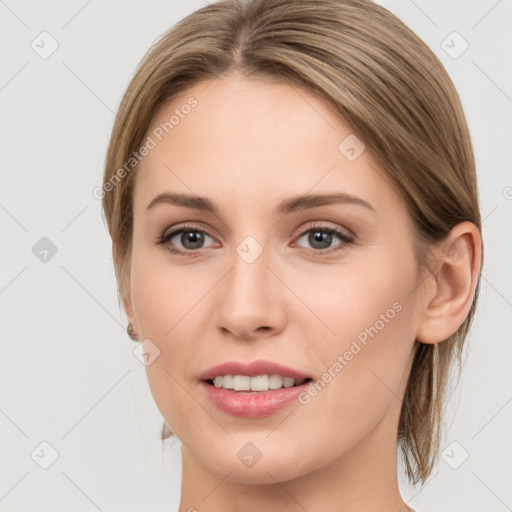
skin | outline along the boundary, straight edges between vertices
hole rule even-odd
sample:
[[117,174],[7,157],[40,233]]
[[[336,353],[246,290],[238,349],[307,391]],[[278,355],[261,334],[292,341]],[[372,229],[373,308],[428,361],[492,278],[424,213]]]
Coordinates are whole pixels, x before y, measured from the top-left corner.
[[[183,475],[180,509],[217,512],[254,511],[364,511],[395,512],[409,510],[398,491],[396,436],[401,403],[417,344],[440,341],[454,333],[464,320],[471,305],[481,260],[479,231],[468,221],[454,227],[446,242],[436,247],[432,272],[423,280],[418,273],[412,247],[412,227],[404,203],[366,150],[352,163],[337,148],[352,131],[347,124],[307,90],[266,79],[245,78],[233,74],[195,85],[159,110],[147,134],[193,97],[199,102],[144,158],[138,171],[134,196],[133,252],[126,313],[140,339],[151,339],[161,353],[146,369],[151,389],[162,416],[182,442]],[[266,359],[294,367],[317,380],[347,351],[358,334],[374,324],[396,302],[403,307],[306,406],[296,402],[270,416],[258,419],[236,418],[217,409],[200,388],[199,373],[224,361]],[[354,204],[332,204],[282,215],[275,212],[276,203],[295,195],[345,192],[368,201],[376,211]],[[162,192],[186,193],[209,198],[219,209],[219,215],[165,203],[145,211],[152,199]],[[173,237],[174,246],[190,253],[179,257],[168,250],[172,243],[157,245],[164,233],[185,222],[207,231],[198,250],[179,234]],[[318,245],[307,236],[321,225],[355,235],[355,243],[347,245],[334,235],[331,241]],[[237,246],[250,235],[264,250],[251,264],[237,254]],[[245,467],[236,454],[247,443],[253,443],[263,456],[253,467]]]

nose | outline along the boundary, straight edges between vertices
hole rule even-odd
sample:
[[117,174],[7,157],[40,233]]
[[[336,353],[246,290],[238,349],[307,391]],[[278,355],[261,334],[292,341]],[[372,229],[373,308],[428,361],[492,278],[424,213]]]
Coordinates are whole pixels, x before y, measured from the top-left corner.
[[264,251],[253,261],[246,259],[234,250],[231,270],[217,288],[215,320],[218,327],[225,333],[231,333],[232,336],[246,340],[272,336],[282,331],[286,322],[283,283],[275,276],[275,270],[268,267],[269,259]]

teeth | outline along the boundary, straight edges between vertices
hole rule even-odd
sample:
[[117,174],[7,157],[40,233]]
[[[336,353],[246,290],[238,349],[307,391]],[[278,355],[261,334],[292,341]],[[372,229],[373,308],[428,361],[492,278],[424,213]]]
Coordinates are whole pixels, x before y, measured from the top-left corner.
[[290,377],[283,377],[279,375],[263,375],[251,377],[240,375],[224,375],[213,378],[214,386],[236,391],[265,391],[279,389],[283,387],[288,388],[293,386],[302,384],[306,379],[297,380]]

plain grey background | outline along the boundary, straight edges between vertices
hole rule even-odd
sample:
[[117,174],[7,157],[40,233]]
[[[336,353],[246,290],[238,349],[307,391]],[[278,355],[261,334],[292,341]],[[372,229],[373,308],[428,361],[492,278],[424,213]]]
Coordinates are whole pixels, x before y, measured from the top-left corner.
[[[0,79],[2,184],[0,191],[1,248],[0,277],[1,348],[0,367],[0,510],[6,512],[173,511],[179,503],[181,467],[179,442],[169,440],[163,452],[158,438],[162,419],[151,397],[143,366],[132,352],[136,345],[125,334],[126,319],[118,306],[110,242],[93,189],[101,184],[105,152],[116,109],[140,59],[159,36],[185,15],[207,3],[203,1],[160,1],[134,2],[86,0],[35,2],[0,1],[2,63]],[[467,358],[460,385],[454,389],[448,406],[442,458],[426,486],[413,489],[401,478],[403,496],[424,512],[500,512],[512,509],[512,443],[510,435],[512,419],[511,341],[512,297],[511,255],[512,183],[510,152],[512,137],[512,4],[511,0],[454,1],[392,0],[380,2],[413,29],[438,55],[458,89],[473,138],[479,178],[485,252],[479,308],[468,342]]]

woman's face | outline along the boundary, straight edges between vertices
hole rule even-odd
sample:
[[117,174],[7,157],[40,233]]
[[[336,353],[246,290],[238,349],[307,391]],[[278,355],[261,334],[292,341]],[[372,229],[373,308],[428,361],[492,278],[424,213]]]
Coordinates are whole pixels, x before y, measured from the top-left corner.
[[[151,390],[163,417],[183,443],[183,453],[201,467],[240,482],[255,483],[284,481],[343,460],[367,461],[384,451],[393,459],[396,455],[395,443],[401,400],[407,382],[423,303],[413,251],[411,225],[403,201],[350,129],[320,100],[304,89],[265,80],[250,80],[231,75],[195,85],[160,110],[145,138],[149,151],[140,164],[135,187],[129,318],[151,354],[147,370]],[[224,362],[249,363],[260,360],[281,364],[313,379],[294,391],[222,391],[201,380],[205,371]],[[337,194],[354,197],[358,200],[298,202],[303,198]],[[163,193],[190,196],[189,205],[153,200]],[[229,409],[230,398],[240,399],[239,410]],[[286,401],[273,410],[272,401],[277,395]],[[257,373],[278,374],[289,371],[271,369]],[[212,397],[228,396],[219,405]],[[236,378],[242,386],[250,380]],[[215,212],[202,207],[213,204]]]

